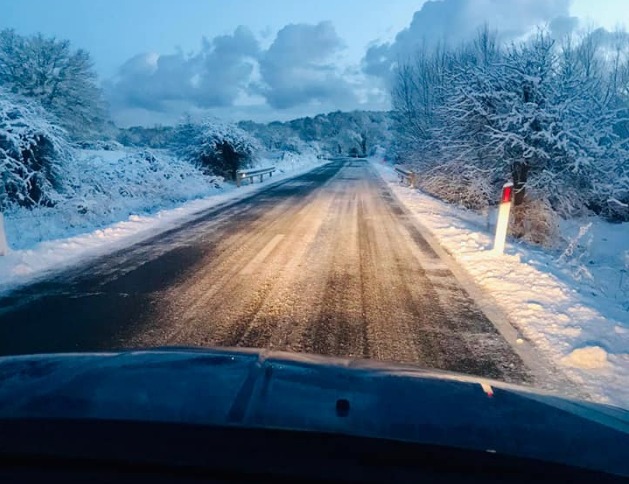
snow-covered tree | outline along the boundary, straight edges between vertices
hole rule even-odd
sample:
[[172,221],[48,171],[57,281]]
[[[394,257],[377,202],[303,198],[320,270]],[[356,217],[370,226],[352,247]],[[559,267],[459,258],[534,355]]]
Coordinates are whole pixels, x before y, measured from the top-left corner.
[[313,150],[317,152],[322,151],[332,156],[343,155],[365,155],[371,152],[377,146],[387,146],[390,141],[390,120],[389,113],[360,111],[350,112],[342,112],[339,111],[310,117],[300,118],[286,122],[273,122],[265,125],[248,121],[239,123],[240,127],[259,139],[264,148],[271,151],[281,151],[304,152]]
[[440,45],[433,50],[429,50],[425,45],[418,49],[414,56],[398,66],[392,92],[393,117],[396,134],[396,140],[397,150],[414,163],[421,164],[426,163],[430,164],[433,160],[431,150],[436,147],[432,141],[435,134],[435,129],[440,125],[439,116],[439,109],[443,104],[447,94],[446,90],[447,86],[446,78],[452,69],[453,55]]
[[0,88],[0,209],[4,209],[13,204],[29,207],[40,205],[53,205],[70,177],[67,172],[67,162],[73,157],[64,130],[52,123],[48,114],[37,104],[27,99],[13,95]]
[[589,208],[604,215],[609,215],[608,200],[618,181],[615,170],[626,164],[628,154],[614,128],[618,120],[618,111],[609,101],[613,98],[604,93],[603,87],[607,82],[603,71],[591,58],[596,55],[595,47],[586,39],[581,40],[589,47],[584,51],[573,53],[569,43],[558,49],[548,34],[541,33],[525,44],[510,49],[500,70],[498,89],[508,94],[510,100],[494,118],[497,127],[491,132],[496,155],[506,160],[515,172],[519,168],[527,185],[543,195],[560,215],[569,216]]
[[542,30],[524,42],[504,47],[497,44],[495,35],[486,28],[481,30],[475,40],[455,49],[419,50],[415,58],[399,66],[392,94],[397,148],[402,159],[420,170],[422,187],[447,200],[478,208],[495,201],[500,185],[512,178],[516,183],[517,202],[526,210],[548,210],[565,217],[591,211],[612,219],[629,220],[629,150],[628,112],[629,50],[621,41],[629,36],[618,34],[603,42],[599,31],[558,41]]
[[56,117],[60,125],[76,138],[92,137],[104,123],[105,113],[101,92],[96,83],[97,78],[88,52],[82,49],[72,50],[69,41],[44,37],[40,34],[28,37],[20,36],[10,29],[0,30],[0,85],[12,93],[37,100],[42,106]]
[[210,173],[230,179],[236,179],[236,170],[250,166],[262,148],[259,142],[247,132],[233,124],[212,118],[204,121],[199,125],[183,125],[179,127],[185,134],[188,139],[187,145],[183,150],[184,155],[191,161],[198,164]]
[[278,122],[273,122],[266,124],[257,123],[250,121],[245,121],[238,123],[239,127],[255,137],[266,151],[286,151],[298,153],[305,148],[306,144],[291,127],[284,123]]
[[423,173],[421,180],[422,188],[448,201],[474,208],[481,208],[487,205],[492,198],[494,178],[500,177],[490,165],[491,158],[487,153],[489,115],[495,108],[495,91],[490,76],[492,68],[499,54],[494,35],[486,28],[479,33],[475,41],[456,49],[447,49],[441,45],[431,51],[423,46],[408,63],[399,65],[393,93],[395,146],[399,158]]

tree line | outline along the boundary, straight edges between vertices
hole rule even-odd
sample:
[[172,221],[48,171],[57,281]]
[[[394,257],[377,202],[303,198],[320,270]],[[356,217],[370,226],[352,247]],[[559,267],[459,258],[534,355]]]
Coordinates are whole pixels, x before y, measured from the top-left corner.
[[557,39],[542,29],[523,42],[504,45],[498,42],[496,33],[484,26],[474,39],[455,48],[442,45],[420,48],[413,57],[399,63],[396,69],[392,92],[395,144],[398,158],[418,169],[422,188],[443,199],[477,209],[494,203],[503,182],[515,180],[522,224],[527,218],[545,217],[550,226],[552,217],[570,217],[593,212],[614,221],[629,221],[629,50],[627,34],[621,31],[610,33],[602,29]]

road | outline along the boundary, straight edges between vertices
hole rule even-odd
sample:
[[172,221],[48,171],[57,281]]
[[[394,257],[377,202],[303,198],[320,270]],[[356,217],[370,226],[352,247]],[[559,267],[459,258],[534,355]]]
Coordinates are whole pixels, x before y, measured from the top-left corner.
[[276,184],[236,203],[206,212],[192,222],[140,244],[22,289],[0,300],[0,354],[79,351],[166,346],[244,346],[339,356],[362,357],[409,363],[521,383],[531,381],[530,371],[457,281],[455,277],[422,236],[419,229],[366,160],[337,160],[299,177]]

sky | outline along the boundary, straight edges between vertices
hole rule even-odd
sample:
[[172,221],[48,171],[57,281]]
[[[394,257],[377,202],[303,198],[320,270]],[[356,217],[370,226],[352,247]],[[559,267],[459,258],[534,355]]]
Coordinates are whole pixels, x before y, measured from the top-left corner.
[[37,33],[71,40],[73,46],[90,52],[114,120],[119,126],[173,124],[187,114],[197,117],[209,115],[235,120],[248,119],[259,121],[282,120],[341,109],[385,109],[389,108],[388,83],[391,67],[398,59],[411,54],[420,44],[441,41],[456,43],[472,36],[480,25],[487,23],[506,41],[520,38],[539,25],[549,25],[558,31],[596,26],[612,29],[620,25],[629,25],[629,0],[205,0],[2,0],[1,28],[12,28],[24,36]]

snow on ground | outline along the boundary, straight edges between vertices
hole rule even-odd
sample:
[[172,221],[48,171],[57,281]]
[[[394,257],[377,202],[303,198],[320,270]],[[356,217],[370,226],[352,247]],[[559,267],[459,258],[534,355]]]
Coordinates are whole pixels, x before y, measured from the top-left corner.
[[489,294],[517,331],[533,344],[577,385],[594,400],[629,408],[629,276],[629,224],[611,224],[596,219],[566,222],[562,228],[568,247],[560,252],[545,251],[513,240],[508,243],[505,256],[496,256],[491,253],[493,236],[488,227],[486,217],[448,204],[415,190],[400,185],[393,169],[380,158],[373,157],[372,162],[399,199],[417,218],[418,222],[431,232],[443,247],[485,292]]
[[12,249],[30,249],[39,242],[79,235],[126,219],[132,215],[147,215],[162,209],[175,207],[188,200],[204,197],[217,192],[222,184],[219,178],[213,179],[204,175],[198,168],[161,150],[145,150],[130,149],[113,151],[99,150],[78,150],[69,167],[69,171],[66,175],[72,187],[54,207],[39,207],[34,209],[18,208],[5,213],[7,235]]
[[[79,201],[89,205],[87,213],[77,212],[75,204],[51,208],[43,208],[32,211],[24,209],[5,214],[6,232],[10,250],[5,257],[0,256],[0,293],[30,282],[71,265],[126,247],[182,224],[200,212],[224,203],[242,198],[274,182],[299,175],[328,161],[309,155],[288,155],[258,161],[259,166],[275,165],[278,170],[272,178],[266,177],[264,182],[238,188],[219,179],[209,184],[209,177],[203,177],[191,170],[157,171],[168,176],[184,176],[186,180],[170,184],[162,178],[153,180],[148,172],[132,173],[124,186],[134,193],[115,196],[105,189]],[[123,169],[116,166],[121,158],[130,162],[127,152],[99,152],[82,153],[94,170],[87,179],[96,181],[98,175],[103,181],[103,171]],[[178,161],[166,158],[169,163]],[[127,175],[115,174],[119,178]]]

